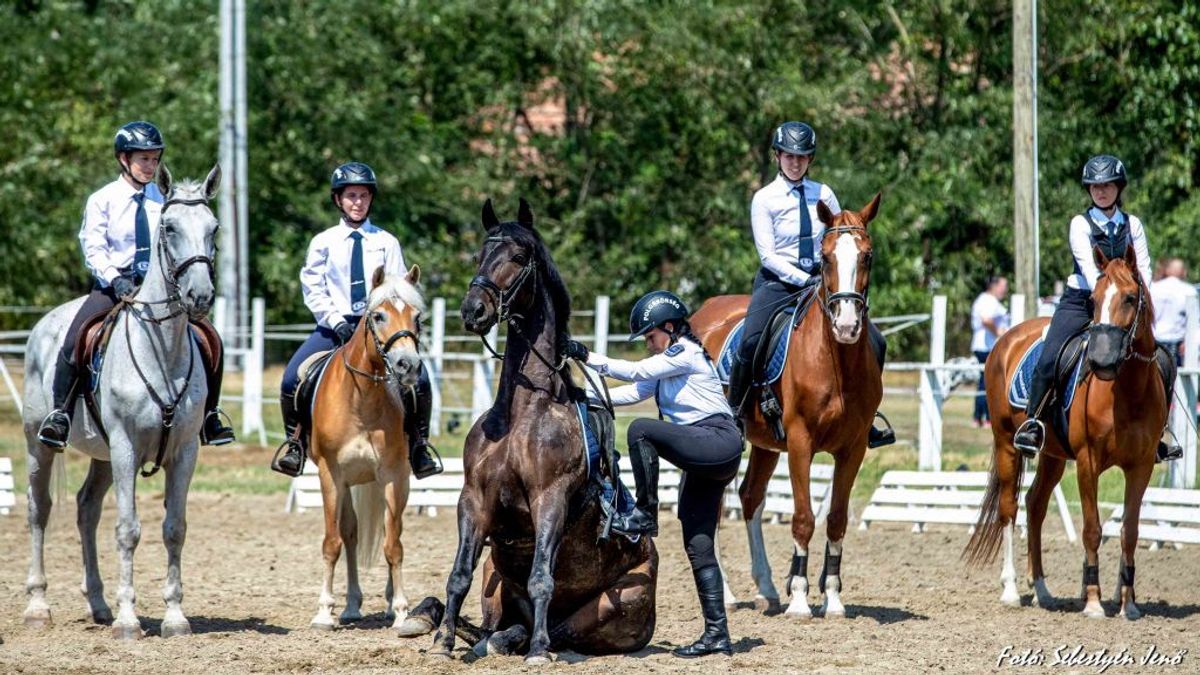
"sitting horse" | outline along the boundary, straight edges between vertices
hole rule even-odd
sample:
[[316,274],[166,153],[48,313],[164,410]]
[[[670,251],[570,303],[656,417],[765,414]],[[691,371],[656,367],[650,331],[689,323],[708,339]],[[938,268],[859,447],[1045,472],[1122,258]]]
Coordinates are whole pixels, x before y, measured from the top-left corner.
[[[135,606],[132,559],[141,535],[135,497],[138,468],[153,460],[154,468],[140,471],[146,477],[164,466],[166,474],[163,538],[168,556],[163,596],[167,607],[160,631],[164,637],[190,633],[190,625],[182,610],[181,554],[185,539],[187,494],[195,465],[207,391],[198,347],[188,321],[206,315],[214,299],[212,270],[218,222],[207,205],[219,186],[220,170],[215,166],[202,185],[188,180],[174,185],[165,166],[159,168],[157,182],[165,200],[160,223],[153,234],[149,270],[134,298],[122,300],[110,315],[111,331],[100,372],[93,375],[90,417],[82,400],[68,443],[91,458],[90,468],[76,500],[85,576],[82,586],[94,623],[111,623],[114,637],[128,639],[143,637]],[[47,600],[42,548],[51,505],[49,483],[56,452],[38,441],[38,425],[52,407],[51,395],[55,364],[68,327],[83,300],[77,299],[53,309],[31,330],[25,362],[25,399],[23,415],[28,457],[28,516],[33,554],[26,586],[30,599],[24,615],[25,624],[38,627],[52,622]],[[118,612],[115,622],[105,599],[97,565],[96,532],[105,493],[115,484],[117,508],[116,540],[119,558]]]
[[530,206],[522,199],[517,221],[500,223],[489,200],[482,209],[486,237],[477,258],[479,267],[460,309],[466,329],[483,337],[497,322],[508,321],[509,335],[495,404],[473,425],[464,446],[465,485],[458,506],[459,545],[447,583],[444,619],[434,640],[433,654],[448,656],[453,649],[460,611],[485,542],[492,549],[483,574],[483,631],[530,635],[526,662],[546,663],[551,648],[598,654],[636,651],[646,645],[654,632],[657,552],[649,537],[634,542],[618,535],[598,542],[604,523],[595,481],[589,480],[588,462],[582,449],[583,433],[576,404],[583,400],[560,353],[570,311],[570,296],[534,224]]
[[404,397],[413,395],[421,363],[418,354],[419,317],[425,305],[416,285],[421,272],[415,264],[404,277],[385,277],[382,266],[375,271],[367,309],[352,338],[322,362],[315,356],[309,363],[319,362],[326,367],[318,374],[313,367],[304,376],[317,382],[312,396],[310,453],[319,469],[326,529],[322,549],[325,569],[318,611],[310,626],[328,630],[339,625],[332,617],[334,570],[344,544],[346,552],[347,596],[340,623],[361,620],[362,592],[358,581],[358,554],[371,561],[377,553],[380,533],[384,536],[383,551],[390,570],[385,591],[388,607],[385,615],[399,626],[408,615],[408,601],[403,591],[402,515],[409,496],[408,436],[404,433]]
[[[779,595],[773,584],[762,535],[761,514],[766,489],[782,451],[787,453],[795,510],[791,525],[794,548],[787,584],[791,599],[786,615],[809,620],[807,565],[809,542],[816,526],[810,499],[810,466],[817,451],[829,452],[835,459],[832,501],[827,523],[828,542],[819,586],[824,595],[823,610],[826,617],[844,617],[845,610],[840,598],[840,567],[851,490],[865,454],[868,435],[882,395],[881,362],[866,336],[872,245],[867,225],[877,216],[881,196],[877,194],[861,211],[844,211],[834,216],[822,201],[817,204],[818,216],[827,227],[821,239],[822,268],[815,309],[806,313],[785,339],[790,341],[789,354],[773,393],[782,403],[785,441],[779,442],[756,405],[745,417],[745,433],[753,448],[739,494],[749,536],[752,575],[758,588],[758,599],[772,608],[779,607]],[[710,354],[720,354],[728,336],[747,313],[748,295],[711,297],[694,315],[691,322]]]
[[[1125,486],[1120,565],[1115,594],[1123,616],[1131,620],[1141,616],[1134,595],[1134,574],[1141,502],[1156,460],[1156,448],[1167,417],[1169,404],[1156,359],[1156,345],[1152,334],[1153,312],[1146,283],[1138,274],[1133,247],[1128,247],[1124,257],[1107,259],[1097,247],[1094,252],[1101,275],[1092,294],[1094,312],[1086,352],[1085,375],[1080,377],[1066,415],[1066,446],[1056,433],[1047,433],[1037,464],[1035,478],[1026,497],[1027,520],[1028,582],[1033,586],[1035,602],[1045,607],[1055,600],[1046,584],[1041,551],[1042,528],[1049,500],[1070,458],[1075,460],[1084,525],[1082,541],[1085,551],[1083,578],[1084,615],[1098,619],[1105,616],[1100,600],[1098,549],[1101,542],[1101,523],[1098,510],[1097,489],[1100,474],[1114,465],[1123,469]],[[999,338],[985,365],[988,403],[992,416],[994,446],[988,484],[976,529],[963,554],[974,566],[995,560],[1003,539],[1005,554],[1002,576],[1002,604],[1020,606],[1013,559],[1013,536],[1024,467],[1023,457],[1013,444],[1014,433],[1026,417],[1025,408],[1010,404],[1008,391],[1023,356],[1042,335],[1049,320],[1042,317],[1024,322]]]

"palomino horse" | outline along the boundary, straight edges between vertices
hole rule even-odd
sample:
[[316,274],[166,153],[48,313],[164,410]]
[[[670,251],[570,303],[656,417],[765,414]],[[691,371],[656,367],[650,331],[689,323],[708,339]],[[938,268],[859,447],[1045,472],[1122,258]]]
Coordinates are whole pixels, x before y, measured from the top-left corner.
[[[1083,574],[1084,615],[1103,618],[1098,571],[1098,548],[1102,538],[1096,491],[1100,474],[1114,465],[1124,471],[1125,491],[1121,544],[1122,552],[1116,592],[1122,615],[1131,620],[1140,617],[1134,594],[1134,566],[1141,502],[1154,466],[1157,444],[1168,415],[1168,401],[1155,359],[1155,343],[1152,333],[1153,311],[1145,281],[1138,273],[1132,245],[1123,258],[1106,259],[1099,249],[1094,250],[1101,276],[1091,296],[1095,306],[1086,357],[1086,375],[1077,387],[1068,417],[1068,448],[1063,447],[1056,433],[1048,430],[1026,501],[1028,528],[1028,578],[1039,606],[1048,606],[1054,599],[1046,584],[1041,552],[1042,527],[1051,493],[1062,477],[1067,460],[1074,455],[1084,523],[1082,541],[1085,551]],[[963,553],[970,563],[978,565],[995,559],[1003,540],[1005,558],[1001,578],[1003,604],[1020,606],[1013,559],[1013,533],[1024,466],[1022,455],[1013,445],[1013,434],[1027,416],[1024,409],[1010,406],[1007,391],[1021,357],[1041,335],[1049,320],[1043,318],[1023,322],[998,340],[985,366],[989,409],[992,413],[994,448],[988,486],[976,530]]]
[[374,272],[367,310],[350,341],[334,352],[314,394],[310,451],[319,471],[325,520],[325,534],[322,548],[325,570],[318,611],[310,624],[317,629],[333,629],[338,623],[332,618],[334,570],[344,543],[346,551],[347,583],[346,605],[338,620],[348,622],[361,620],[362,593],[358,577],[357,554],[373,559],[383,533],[383,548],[389,571],[385,594],[388,604],[386,615],[398,627],[407,617],[409,605],[403,590],[402,516],[409,494],[408,438],[404,431],[403,396],[411,395],[421,366],[418,351],[419,317],[425,306],[416,285],[421,272],[415,264],[404,277],[385,277],[382,266]]
[[478,272],[461,306],[465,328],[482,336],[499,321],[508,321],[509,335],[495,404],[473,425],[464,447],[465,485],[458,506],[459,545],[448,581],[445,615],[434,641],[433,653],[449,656],[453,648],[460,611],[484,543],[491,544],[491,554],[484,570],[483,628],[487,631],[528,631],[530,639],[526,662],[547,662],[551,647],[598,654],[635,651],[647,644],[654,630],[657,553],[649,537],[634,543],[618,535],[598,543],[603,518],[582,446],[582,431],[574,403],[583,399],[559,353],[570,312],[570,296],[534,224],[530,206],[521,199],[518,221],[499,223],[490,200],[483,207],[483,224],[488,234],[478,255]]
[[[807,559],[809,542],[816,526],[810,500],[810,465],[817,451],[832,453],[835,461],[832,501],[827,523],[828,542],[820,583],[825,617],[842,617],[846,613],[840,598],[840,566],[851,489],[865,454],[868,434],[883,392],[880,365],[866,335],[872,246],[867,226],[877,215],[881,196],[877,194],[860,212],[844,211],[834,216],[824,203],[818,203],[818,216],[827,226],[822,238],[822,280],[815,306],[792,332],[789,358],[775,392],[782,404],[786,442],[778,443],[755,405],[746,417],[746,436],[753,446],[748,468],[739,492],[749,535],[753,574],[760,600],[775,608],[779,603],[762,537],[761,514],[765,491],[782,450],[787,452],[795,509],[792,525],[794,551],[787,584],[791,599],[786,614],[807,620],[813,615],[808,603]],[[711,354],[718,354],[728,335],[747,311],[748,295],[709,298],[692,318],[692,324]]]
[[[92,420],[79,400],[69,443],[91,458],[91,466],[77,498],[84,573],[83,588],[94,623],[112,623],[113,637],[131,639],[143,637],[135,606],[132,559],[142,533],[134,499],[138,467],[150,462],[166,469],[163,539],[167,550],[167,569],[163,592],[166,608],[160,631],[164,637],[191,633],[181,607],[182,589],[180,562],[186,531],[186,499],[195,465],[207,391],[198,348],[189,329],[189,317],[204,317],[213,302],[212,266],[218,222],[207,205],[219,185],[220,168],[215,166],[202,185],[188,180],[174,186],[165,165],[159,169],[157,182],[165,198],[161,220],[153,236],[149,270],[135,298],[119,307],[95,391],[100,420]],[[43,542],[51,505],[49,482],[56,452],[37,441],[39,421],[50,411],[54,370],[64,334],[82,302],[81,298],[55,308],[34,326],[28,341],[23,418],[28,451],[28,515],[32,544],[32,558],[26,586],[30,599],[23,616],[27,625],[48,625],[51,620],[43,561]],[[117,508],[116,540],[119,557],[118,614],[115,621],[105,599],[97,565],[96,532],[105,493],[115,484]],[[88,366],[79,364],[85,379]]]

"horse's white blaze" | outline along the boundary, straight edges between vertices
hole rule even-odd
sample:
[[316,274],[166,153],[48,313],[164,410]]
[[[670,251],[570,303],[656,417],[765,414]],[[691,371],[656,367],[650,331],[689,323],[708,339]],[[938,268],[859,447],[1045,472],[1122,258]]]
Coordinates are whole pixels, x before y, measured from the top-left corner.
[[[785,613],[790,616],[801,618],[811,618],[812,613],[807,601],[807,596],[809,588],[806,575],[798,575],[789,578],[789,588],[791,595],[791,600]],[[794,542],[794,555],[807,557],[807,548]]]
[[[838,236],[833,253],[837,264],[838,286],[834,292],[856,292],[856,280],[859,254],[856,237],[852,234],[847,232]],[[847,333],[855,330],[858,320],[856,304],[850,300],[843,300],[836,305],[835,312],[835,329]]]
[[1112,325],[1111,310],[1112,302],[1117,292],[1116,284],[1110,283],[1106,289],[1101,311],[1100,323],[1106,325]]

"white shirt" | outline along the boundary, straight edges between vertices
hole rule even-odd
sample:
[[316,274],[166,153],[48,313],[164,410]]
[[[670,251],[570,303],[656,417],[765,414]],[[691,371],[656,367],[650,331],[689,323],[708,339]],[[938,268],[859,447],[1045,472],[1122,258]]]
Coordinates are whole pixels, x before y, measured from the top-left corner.
[[[1071,220],[1069,228],[1069,243],[1076,263],[1081,272],[1071,274],[1067,281],[1068,287],[1088,291],[1092,291],[1101,272],[1096,265],[1093,253],[1094,242],[1091,235],[1091,227],[1087,219],[1082,215],[1077,215]],[[1128,214],[1129,234],[1136,256],[1138,269],[1143,279],[1147,280],[1152,279],[1150,257],[1145,230],[1139,218]],[[1089,211],[1092,219],[1103,228],[1110,219],[1093,206]],[[1120,223],[1125,222],[1125,214],[1118,209],[1114,213],[1113,222]]]
[[[780,174],[773,181],[755,193],[751,206],[751,223],[754,240],[763,267],[774,273],[785,282],[800,286],[811,276],[798,267],[801,222],[798,193],[793,189],[796,185]],[[805,177],[802,181],[812,226],[814,262],[821,260],[821,239],[826,226],[817,216],[817,201],[824,202],[833,214],[841,213],[840,205],[832,190],[828,186]]]
[[973,333],[971,345],[972,352],[990,352],[997,339],[997,334],[988,329],[983,323],[986,319],[993,321],[997,332],[1009,327],[1010,318],[1006,309],[1000,300],[993,294],[984,292],[977,297],[972,306],[971,323]]
[[[87,200],[79,234],[86,266],[102,287],[107,287],[120,273],[120,269],[131,267],[136,249],[136,216],[138,205],[134,198],[140,192],[122,177],[118,178],[91,195]],[[152,240],[161,216],[163,197],[154,182],[145,186],[145,209]]]
[[339,224],[316,235],[309,245],[305,263],[300,275],[305,304],[312,312],[319,325],[332,328],[343,322],[346,315],[361,315],[365,307],[353,308],[351,301],[351,263],[354,240],[350,235],[357,230],[362,233],[363,266],[364,280],[369,287],[375,270],[382,266],[388,275],[403,274],[406,269],[400,245],[396,237],[371,223],[369,219],[358,228],[352,228],[342,219]]
[[1198,295],[1195,287],[1173,276],[1168,276],[1150,284],[1150,294],[1152,299],[1155,319],[1153,333],[1156,339],[1163,342],[1180,342],[1184,340],[1186,332],[1186,308],[1187,298]]
[[614,359],[593,352],[589,354],[587,365],[601,374],[634,383],[613,389],[609,393],[613,405],[629,405],[657,395],[657,401],[661,414],[670,421],[679,424],[691,424],[716,414],[732,415],[714,366],[704,355],[701,347],[688,339],[682,339],[662,353],[637,361]]

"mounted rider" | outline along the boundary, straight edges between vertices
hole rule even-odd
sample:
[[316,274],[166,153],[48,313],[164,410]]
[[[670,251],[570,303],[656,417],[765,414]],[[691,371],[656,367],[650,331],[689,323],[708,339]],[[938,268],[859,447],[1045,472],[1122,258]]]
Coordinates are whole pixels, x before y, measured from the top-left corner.
[[[281,385],[280,403],[287,438],[281,448],[284,452],[272,464],[273,469],[290,476],[300,475],[307,452],[307,430],[300,430],[300,415],[297,409],[296,391],[300,381],[299,369],[307,359],[317,353],[334,349],[350,340],[366,309],[368,296],[367,275],[380,266],[389,275],[403,275],[406,269],[400,244],[396,237],[372,223],[369,215],[377,189],[377,178],[370,166],[360,162],[348,162],[336,168],[331,177],[330,197],[340,214],[339,223],[312,238],[300,277],[306,306],[312,311],[318,325],[289,360]],[[438,453],[428,441],[432,403],[432,389],[427,370],[422,364],[417,384],[403,396],[405,408],[405,430],[409,440],[409,459],[414,475],[420,479],[442,472],[442,465],[433,457]]]
[[[804,290],[821,281],[821,242],[825,227],[817,214],[817,203],[823,203],[835,215],[841,212],[839,201],[830,187],[809,177],[809,170],[817,149],[816,133],[811,126],[803,122],[789,121],[778,126],[773,134],[772,146],[776,154],[778,173],[773,181],[755,193],[751,207],[751,222],[754,241],[762,264],[754,279],[752,293],[743,328],[741,344],[735,356],[729,382],[728,399],[736,418],[746,414],[757,397],[752,390],[754,359],[764,331],[776,311],[794,302]],[[868,321],[868,337],[882,368],[886,348],[884,338],[874,324]],[[871,427],[867,444],[872,448],[893,443],[895,439],[892,430]]]
[[[67,445],[79,384],[75,354],[80,329],[95,315],[110,311],[119,300],[135,296],[147,272],[151,255],[152,234],[159,224],[164,198],[154,181],[165,146],[161,133],[152,123],[135,120],[121,127],[114,137],[114,154],[121,170],[118,178],[94,193],[87,200],[79,236],[86,265],[93,277],[92,288],[68,329],[58,359],[53,382],[53,408],[39,427],[38,439],[49,447],[61,449]],[[222,445],[234,441],[234,431],[224,423],[218,406],[223,372],[222,342],[214,327],[205,319],[197,319],[191,324],[214,350],[211,364],[202,349],[208,389],[201,440],[204,445]]]

